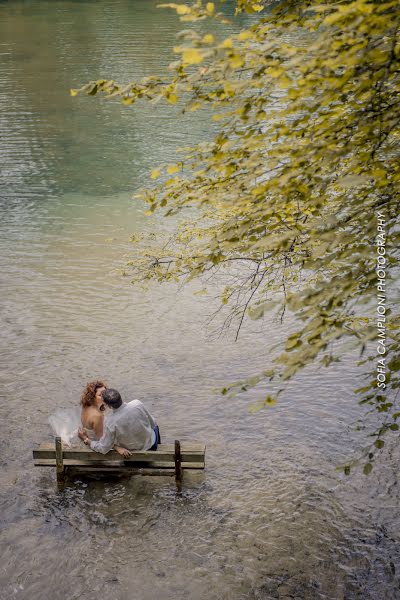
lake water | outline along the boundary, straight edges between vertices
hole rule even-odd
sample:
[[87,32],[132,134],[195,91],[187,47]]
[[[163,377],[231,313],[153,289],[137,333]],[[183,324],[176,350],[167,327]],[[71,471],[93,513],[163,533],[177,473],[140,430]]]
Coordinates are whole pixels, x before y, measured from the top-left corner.
[[[0,599],[109,600],[263,600],[272,599],[387,600],[400,598],[398,450],[389,447],[369,478],[357,473],[346,479],[334,467],[352,457],[365,441],[353,426],[362,415],[354,394],[357,355],[350,354],[333,370],[308,369],[289,386],[277,406],[254,414],[248,408],[260,397],[258,390],[230,400],[215,391],[225,384],[269,366],[272,346],[285,338],[288,322],[249,323],[235,344],[233,332],[219,338],[205,323],[215,307],[214,301],[194,294],[196,287],[152,286],[146,294],[119,275],[130,249],[130,234],[164,227],[160,216],[149,222],[140,203],[130,198],[147,179],[149,169],[162,161],[174,161],[176,148],[203,138],[211,131],[206,113],[184,118],[176,107],[137,105],[128,109],[118,103],[84,97],[71,98],[68,91],[92,78],[111,77],[125,81],[164,70],[173,57],[174,36],[181,27],[173,12],[157,9],[154,0],[42,1],[0,1],[0,256],[2,321],[0,462],[1,528]],[[140,398],[156,416],[164,438],[201,440],[207,444],[206,473],[186,477],[181,495],[169,478],[135,478],[118,481],[77,480],[58,492],[53,471],[34,469],[31,456],[35,443],[52,438],[46,418],[58,408],[76,406],[85,382],[99,377],[120,390],[125,400]]]

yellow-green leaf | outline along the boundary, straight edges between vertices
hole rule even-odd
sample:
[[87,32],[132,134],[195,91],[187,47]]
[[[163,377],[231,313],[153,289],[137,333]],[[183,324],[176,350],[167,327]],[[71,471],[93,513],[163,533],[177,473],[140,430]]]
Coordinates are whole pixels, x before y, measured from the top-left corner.
[[213,35],[211,34],[206,34],[203,38],[203,42],[206,44],[210,44],[214,43],[215,39]]
[[241,32],[237,36],[239,40],[244,41],[245,41],[253,37],[250,31],[246,30],[245,30]]
[[173,174],[178,172],[182,168],[178,165],[171,165],[167,167],[167,173],[169,174]]
[[269,395],[268,395],[264,401],[264,404],[267,406],[272,406],[276,404],[277,402],[277,400],[273,397]]
[[156,179],[161,176],[161,171],[159,169],[155,169],[153,170],[152,170],[150,175],[151,179],[155,180]]
[[190,49],[185,49],[182,54],[182,58],[184,63],[187,64],[199,64],[203,61],[203,57],[199,50],[194,48],[188,48]]
[[186,5],[177,5],[176,10],[178,15],[182,15],[187,14],[191,12],[189,7]]
[[219,43],[219,48],[223,48],[228,49],[233,48],[233,42],[231,38],[226,38],[220,45]]
[[172,104],[176,104],[177,100],[178,100],[178,96],[177,95],[173,93],[170,93],[166,95],[166,97],[167,101]]

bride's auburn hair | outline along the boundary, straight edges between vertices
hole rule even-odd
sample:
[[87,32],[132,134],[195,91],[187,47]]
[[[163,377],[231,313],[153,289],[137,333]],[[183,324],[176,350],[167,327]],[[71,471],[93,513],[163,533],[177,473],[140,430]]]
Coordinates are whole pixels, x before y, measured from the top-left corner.
[[98,389],[103,387],[107,389],[107,385],[103,382],[98,380],[91,382],[87,383],[85,388],[81,397],[80,404],[84,407],[88,407],[94,405],[95,401],[95,396]]

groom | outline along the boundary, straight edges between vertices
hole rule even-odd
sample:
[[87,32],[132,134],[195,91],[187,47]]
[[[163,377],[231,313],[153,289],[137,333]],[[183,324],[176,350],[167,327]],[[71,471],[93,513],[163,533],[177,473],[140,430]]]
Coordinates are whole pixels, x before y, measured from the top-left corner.
[[123,402],[121,396],[117,390],[113,389],[105,389],[102,393],[103,402],[112,409],[112,413],[104,420],[104,430],[101,439],[97,441],[90,440],[87,436],[85,429],[80,429],[78,433],[80,439],[93,450],[99,453],[106,454],[116,445],[126,448],[126,451],[123,456],[127,457],[131,455],[130,450],[156,450],[160,441],[159,429],[153,417],[139,400],[134,400],[128,403]]

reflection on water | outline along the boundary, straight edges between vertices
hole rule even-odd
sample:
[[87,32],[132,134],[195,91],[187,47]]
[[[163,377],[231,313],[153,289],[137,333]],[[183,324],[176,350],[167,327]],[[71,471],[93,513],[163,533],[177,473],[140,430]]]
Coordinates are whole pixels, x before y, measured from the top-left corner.
[[[78,598],[112,600],[183,599],[392,599],[399,597],[399,507],[396,448],[386,451],[381,469],[369,480],[358,474],[345,481],[334,469],[360,441],[350,425],[360,416],[353,394],[356,357],[350,355],[332,371],[310,369],[289,386],[277,408],[251,415],[247,406],[258,398],[255,392],[235,400],[220,399],[214,389],[268,365],[271,347],[281,339],[288,324],[252,322],[235,345],[230,337],[210,339],[203,324],[213,309],[212,301],[192,295],[196,288],[153,287],[146,295],[118,275],[132,233],[165,225],[145,218],[142,206],[131,202],[131,193],[144,182],[149,168],[161,160],[173,160],[175,148],[206,136],[211,129],[204,114],[191,123],[169,107],[137,105],[128,110],[115,103],[83,98],[71,99],[67,91],[92,77],[111,76],[126,79],[162,71],[169,62],[175,34],[180,27],[172,13],[158,11],[154,0],[122,0],[37,2],[17,1],[0,3],[0,162],[2,357],[2,388],[0,449],[2,517],[0,583],[0,599]],[[54,473],[32,468],[31,448],[49,435],[48,416],[60,407],[75,407],[85,381],[99,377],[118,388],[127,400],[140,396],[160,422],[163,436],[204,440],[207,445],[207,473],[188,476],[181,496],[168,478],[77,481],[57,492]]]

